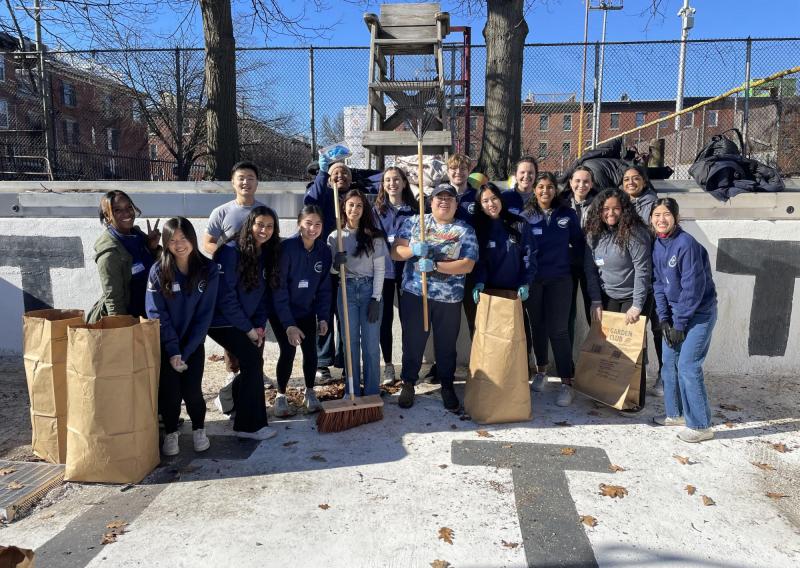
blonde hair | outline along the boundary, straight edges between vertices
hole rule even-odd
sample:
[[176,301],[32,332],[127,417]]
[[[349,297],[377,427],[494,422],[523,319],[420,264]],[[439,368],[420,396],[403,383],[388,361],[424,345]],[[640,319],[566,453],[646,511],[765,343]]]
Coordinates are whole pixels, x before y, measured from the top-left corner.
[[448,158],[447,163],[447,168],[458,168],[465,165],[468,169],[472,169],[472,161],[470,157],[464,154],[459,153],[455,153]]

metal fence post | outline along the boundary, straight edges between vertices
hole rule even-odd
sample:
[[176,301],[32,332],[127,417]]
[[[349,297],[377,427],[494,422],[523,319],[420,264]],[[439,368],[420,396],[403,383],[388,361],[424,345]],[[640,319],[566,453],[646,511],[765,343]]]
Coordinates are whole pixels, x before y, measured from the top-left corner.
[[594,58],[595,58],[594,73],[594,86],[593,109],[591,117],[592,122],[591,143],[591,148],[594,149],[599,139],[598,134],[600,118],[599,114],[601,105],[602,89],[602,71],[600,65],[601,52],[599,43],[595,43]]
[[315,96],[314,63],[314,47],[310,45],[309,52],[309,82],[310,90],[309,94],[310,114],[311,145],[312,153],[312,158],[317,154],[317,142],[315,122]]
[[742,131],[745,148],[741,148],[744,155],[749,156],[749,147],[750,147],[748,138],[749,122],[749,113],[751,74],[751,60],[752,40],[749,36],[746,43],[745,79],[745,94],[743,114],[743,118]]
[[183,170],[187,168],[184,161],[183,138],[184,134],[183,97],[183,91],[181,81],[181,57],[180,48],[176,46],[175,51],[175,70],[176,98],[175,102],[176,108],[176,114],[175,118],[176,122],[176,163],[178,180],[183,179]]

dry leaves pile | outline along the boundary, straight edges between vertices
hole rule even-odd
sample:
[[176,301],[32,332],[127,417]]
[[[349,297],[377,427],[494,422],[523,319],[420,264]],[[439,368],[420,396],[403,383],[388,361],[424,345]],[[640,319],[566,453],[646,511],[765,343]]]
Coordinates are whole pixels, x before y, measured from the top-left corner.
[[447,527],[441,527],[438,532],[438,538],[449,544],[453,544],[454,531]]
[[612,485],[608,485],[601,483],[599,486],[601,496],[606,496],[614,498],[622,498],[629,493],[628,492],[627,489],[621,486]]
[[125,533],[125,527],[128,523],[121,520],[113,521],[107,524],[106,528],[109,529],[103,536],[101,542],[102,546],[116,542],[117,537]]

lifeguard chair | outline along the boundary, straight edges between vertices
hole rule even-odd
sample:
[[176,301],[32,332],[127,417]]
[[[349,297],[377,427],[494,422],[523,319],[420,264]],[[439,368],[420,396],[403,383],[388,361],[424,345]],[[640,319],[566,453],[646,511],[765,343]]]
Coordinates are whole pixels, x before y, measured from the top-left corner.
[[384,169],[384,156],[415,154],[417,150],[417,139],[411,130],[397,130],[423,105],[425,113],[433,114],[422,140],[424,154],[446,154],[450,152],[452,141],[444,106],[445,84],[443,65],[442,43],[449,31],[449,13],[441,12],[439,3],[415,3],[411,4],[385,4],[380,6],[380,16],[370,13],[364,14],[364,20],[371,33],[368,96],[368,123],[361,142],[367,150],[367,165],[371,164],[372,155],[376,158],[375,168]]

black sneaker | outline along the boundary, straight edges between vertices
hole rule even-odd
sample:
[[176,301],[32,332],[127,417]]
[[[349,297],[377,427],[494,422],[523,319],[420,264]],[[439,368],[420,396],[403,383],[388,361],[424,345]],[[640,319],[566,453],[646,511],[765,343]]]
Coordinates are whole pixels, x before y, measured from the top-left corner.
[[413,406],[415,392],[414,385],[408,382],[404,382],[400,393],[399,398],[398,404],[400,408],[409,408]]
[[440,381],[437,375],[437,365],[435,362],[430,368],[426,375],[425,374],[424,380],[431,384],[439,384]]
[[441,386],[441,395],[443,402],[444,408],[451,411],[455,411],[459,409],[460,405],[460,402],[454,390],[453,386]]
[[315,376],[315,380],[322,383],[330,381],[332,378],[330,371],[328,367],[319,367],[316,372]]

